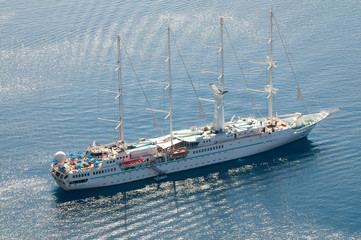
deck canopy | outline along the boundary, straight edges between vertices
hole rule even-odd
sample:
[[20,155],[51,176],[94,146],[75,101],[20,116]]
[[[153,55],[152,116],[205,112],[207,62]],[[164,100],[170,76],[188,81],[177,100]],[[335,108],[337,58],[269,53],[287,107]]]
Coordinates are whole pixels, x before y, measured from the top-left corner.
[[[160,142],[156,144],[157,146],[163,148],[161,149],[166,149],[177,144],[183,141],[179,140],[180,139],[173,139],[172,143],[171,141],[164,142]],[[173,145],[172,144],[173,141]]]

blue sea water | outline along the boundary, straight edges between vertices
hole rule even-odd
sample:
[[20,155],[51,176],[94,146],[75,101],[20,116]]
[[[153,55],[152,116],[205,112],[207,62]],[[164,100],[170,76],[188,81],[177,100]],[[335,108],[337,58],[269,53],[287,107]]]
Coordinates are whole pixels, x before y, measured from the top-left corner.
[[[361,118],[361,4],[356,1],[216,1],[27,1],[0,1],[0,141],[0,239],[262,239],[361,239],[361,234],[361,129],[359,125]],[[99,116],[116,119],[117,108],[112,95],[98,93],[98,89],[117,89],[117,76],[113,68],[103,64],[116,64],[116,34],[120,33],[130,59],[153,107],[167,110],[168,96],[161,85],[148,84],[147,80],[167,81],[167,63],[150,55],[167,55],[167,41],[166,28],[169,24],[198,94],[205,98],[213,98],[208,84],[218,81],[216,76],[200,73],[200,70],[221,71],[218,49],[207,46],[219,46],[219,16],[224,16],[227,32],[233,44],[243,71],[251,88],[262,89],[269,79],[264,66],[250,63],[264,61],[269,52],[266,38],[269,33],[269,11],[272,7],[294,63],[294,68],[304,96],[311,110],[318,111],[322,108],[340,108],[340,112],[323,122],[312,131],[308,138],[262,154],[222,164],[170,175],[160,183],[152,179],[123,185],[98,189],[67,192],[57,187],[48,170],[55,152],[61,150],[67,153],[83,150],[95,140],[101,143],[112,142],[117,135],[113,124],[96,121]],[[151,114],[145,110],[146,103],[131,65],[123,51],[123,62],[125,137],[129,143],[141,137],[161,136],[158,126],[154,126]],[[173,124],[175,130],[206,123],[207,119],[199,117],[197,101],[174,42],[172,46]],[[239,116],[259,115],[257,109],[253,109],[228,38],[225,33],[225,89],[229,91],[226,96],[225,110],[227,121],[235,114]],[[279,66],[274,70],[274,84],[279,90],[275,98],[275,112],[282,114],[293,112],[308,112],[303,102],[296,99],[297,88],[278,34],[275,32],[274,57]],[[267,115],[267,104],[264,94],[254,94],[261,114]],[[168,133],[168,122],[161,113],[157,117],[163,132]],[[212,119],[213,105],[204,103],[208,121]]]

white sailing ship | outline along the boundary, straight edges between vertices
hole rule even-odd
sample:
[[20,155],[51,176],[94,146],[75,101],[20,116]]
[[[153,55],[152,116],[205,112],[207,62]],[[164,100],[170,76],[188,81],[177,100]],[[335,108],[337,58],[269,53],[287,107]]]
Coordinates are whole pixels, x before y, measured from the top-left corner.
[[[224,88],[223,59],[223,17],[220,18],[221,32],[221,45],[220,49],[221,59],[221,89],[214,84],[209,85],[214,95],[214,114],[213,123],[198,127],[192,127],[188,129],[173,131],[172,126],[171,78],[170,65],[170,29],[168,25],[168,54],[167,58],[169,70],[169,81],[168,85],[170,100],[168,116],[170,121],[170,133],[165,136],[149,139],[141,139],[135,143],[129,144],[124,142],[121,70],[120,59],[120,35],[117,35],[118,57],[118,63],[117,67],[119,82],[119,92],[117,92],[119,100],[120,119],[117,121],[119,130],[117,141],[109,144],[101,145],[94,144],[85,151],[67,155],[63,152],[57,152],[50,169],[52,175],[59,186],[66,190],[93,188],[121,184],[148,178],[163,179],[168,174],[209,165],[242,158],[270,150],[300,139],[306,137],[315,126],[322,120],[338,110],[323,110],[317,113],[309,114],[296,113],[281,116],[273,115],[273,97],[277,89],[273,88],[272,70],[276,65],[272,58],[272,18],[273,14],[271,9],[271,34],[269,43],[271,47],[270,55],[267,59],[270,81],[263,92],[268,93],[268,117],[260,118],[249,117],[245,118],[233,118],[228,122],[224,122],[224,96],[227,92]],[[147,109],[154,111],[161,110]]]

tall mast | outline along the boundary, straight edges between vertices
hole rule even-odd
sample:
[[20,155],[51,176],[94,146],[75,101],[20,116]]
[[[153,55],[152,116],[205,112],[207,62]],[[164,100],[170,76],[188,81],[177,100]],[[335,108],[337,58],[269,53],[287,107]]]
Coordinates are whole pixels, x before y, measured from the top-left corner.
[[[221,45],[221,78],[221,82],[222,92],[224,92],[224,59],[223,42],[223,18],[221,15],[220,19],[220,23]],[[223,118],[222,120],[224,125],[224,97],[222,97],[222,105],[221,109]]]
[[220,76],[218,72],[217,74],[219,75],[218,79],[221,78],[221,89],[219,89],[216,85],[212,83],[210,86],[215,98],[214,103],[214,117],[212,127],[214,130],[222,132],[224,131],[224,94],[228,92],[224,90],[224,71],[223,50],[223,17],[220,17],[220,27],[221,47],[219,48],[219,52],[221,52],[221,71]]
[[248,90],[259,92],[264,92],[269,94],[267,97],[269,105],[268,108],[268,118],[270,122],[271,125],[273,125],[273,95],[277,93],[275,92],[279,89],[273,88],[273,72],[272,74],[273,67],[277,67],[277,63],[273,61],[273,26],[272,21],[273,15],[273,11],[271,8],[270,13],[270,36],[269,40],[270,48],[270,56],[266,56],[266,65],[268,65],[267,70],[269,70],[269,84],[266,86],[264,91],[251,89],[248,88]]
[[173,146],[173,141],[172,124],[172,97],[171,74],[171,61],[170,44],[170,26],[168,25],[168,61],[169,80],[169,86],[168,84],[169,90],[169,109],[170,127],[170,134],[171,146]]
[[121,62],[120,47],[120,43],[121,37],[119,33],[117,36],[117,44],[118,62],[117,68],[118,74],[118,88],[119,96],[118,94],[119,100],[119,114],[120,114],[119,118],[120,126],[119,125],[118,140],[119,142],[124,143],[124,134],[123,117],[123,113],[122,94],[122,88],[121,69]]
[[221,50],[221,73],[222,89],[220,90],[224,91],[224,68],[223,51],[223,18],[221,15],[220,19],[220,23],[221,45],[220,52]]
[[270,41],[269,39],[270,45],[270,57],[269,62],[270,60],[269,71],[269,87],[270,91],[269,100],[269,116],[271,126],[273,123],[273,93],[274,95],[273,88],[273,81],[272,70],[274,63],[273,65],[273,60],[272,56],[273,52],[273,42],[272,44],[273,40],[272,35],[273,31],[272,27],[273,27],[272,21],[273,15],[273,11],[271,8],[270,13]]

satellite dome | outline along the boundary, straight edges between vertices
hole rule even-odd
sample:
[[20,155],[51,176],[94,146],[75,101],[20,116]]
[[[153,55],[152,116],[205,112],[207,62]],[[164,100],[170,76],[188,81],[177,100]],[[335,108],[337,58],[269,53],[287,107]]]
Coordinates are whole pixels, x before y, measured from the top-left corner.
[[66,154],[64,152],[60,151],[55,154],[55,158],[58,163],[62,163],[64,162],[66,158]]

